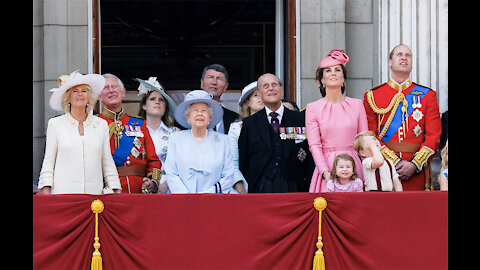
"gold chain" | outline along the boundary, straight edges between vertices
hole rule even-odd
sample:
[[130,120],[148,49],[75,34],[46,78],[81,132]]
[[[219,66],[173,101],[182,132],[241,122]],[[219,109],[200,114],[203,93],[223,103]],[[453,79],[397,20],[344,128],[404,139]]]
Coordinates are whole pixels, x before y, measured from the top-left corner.
[[[403,101],[405,97],[403,93],[399,92],[395,94],[387,108],[382,109],[378,108],[374,102],[373,95],[373,90],[372,92],[371,90],[367,92],[367,100],[370,106],[375,113],[380,115],[380,114],[384,115],[385,114],[393,109],[393,112],[395,112],[397,109],[401,101],[402,102]],[[379,135],[379,139],[381,140],[385,134],[388,129],[395,114],[395,113],[390,113],[390,114],[382,130]],[[403,107],[406,107],[407,104],[403,104]],[[378,123],[380,127],[380,125],[382,123]],[[402,114],[407,112],[402,112]],[[383,121],[383,116],[382,119]]]

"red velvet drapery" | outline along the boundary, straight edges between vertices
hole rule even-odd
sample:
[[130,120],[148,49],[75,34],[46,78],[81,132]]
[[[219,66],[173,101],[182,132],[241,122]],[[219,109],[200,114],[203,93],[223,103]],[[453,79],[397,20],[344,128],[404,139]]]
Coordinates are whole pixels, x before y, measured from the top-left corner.
[[100,250],[104,269],[311,269],[316,246],[318,230],[318,211],[313,208],[313,200],[319,196],[325,197],[328,204],[322,215],[322,232],[326,269],[447,269],[447,240],[448,192],[399,192],[331,193],[313,194],[307,193],[231,195],[215,194],[175,195],[114,194],[101,196],[87,195],[33,195],[33,259],[34,269],[89,269],[93,251],[94,233],[94,215],[89,206],[94,199],[101,199],[106,208],[99,216]]

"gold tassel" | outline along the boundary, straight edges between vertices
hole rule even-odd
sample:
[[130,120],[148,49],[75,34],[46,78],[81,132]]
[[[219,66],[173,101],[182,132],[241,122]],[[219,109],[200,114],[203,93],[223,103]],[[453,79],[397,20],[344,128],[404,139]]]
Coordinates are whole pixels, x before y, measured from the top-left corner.
[[313,262],[313,270],[325,270],[325,261],[322,249],[323,245],[321,234],[321,221],[322,211],[326,208],[327,204],[326,200],[322,197],[319,197],[314,200],[314,206],[319,212],[319,224],[318,237],[318,241],[316,245],[318,249],[315,253],[315,254]]
[[95,249],[93,253],[91,264],[91,270],[102,270],[102,261],[101,254],[98,249],[100,248],[100,246],[98,234],[98,214],[102,212],[104,208],[104,205],[102,201],[97,199],[92,202],[91,207],[92,210],[95,215],[95,239],[94,237],[95,242],[93,246],[94,246]]

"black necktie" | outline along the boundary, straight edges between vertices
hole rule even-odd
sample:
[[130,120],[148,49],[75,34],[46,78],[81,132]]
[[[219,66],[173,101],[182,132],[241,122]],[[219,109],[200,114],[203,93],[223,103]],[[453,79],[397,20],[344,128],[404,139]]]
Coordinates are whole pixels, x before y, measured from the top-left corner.
[[274,132],[278,134],[279,132],[279,127],[280,125],[278,117],[277,119],[278,113],[274,112],[271,112],[269,115],[271,116],[271,124],[274,131]]

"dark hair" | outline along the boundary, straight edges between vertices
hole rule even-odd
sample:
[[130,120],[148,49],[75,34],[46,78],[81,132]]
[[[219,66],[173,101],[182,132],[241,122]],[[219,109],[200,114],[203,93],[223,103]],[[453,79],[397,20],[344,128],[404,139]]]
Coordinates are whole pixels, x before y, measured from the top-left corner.
[[[320,87],[319,87],[322,97],[325,97],[326,93],[326,89],[325,88],[321,82],[322,76],[323,78],[323,73],[325,68],[317,68],[316,73],[315,80],[318,80],[320,83]],[[339,65],[341,66],[343,73],[345,82],[344,83],[341,88],[341,93],[344,94],[345,90],[345,84],[347,77],[347,72],[346,67],[342,64]]]
[[210,69],[212,69],[218,72],[224,73],[226,82],[228,82],[228,73],[225,67],[219,64],[213,64],[206,66],[203,70],[201,80],[202,78],[202,81],[205,76],[206,72]]
[[283,104],[284,103],[288,103],[292,105],[296,111],[299,111],[299,109],[297,105],[294,101],[286,99],[282,99]]
[[[164,99],[165,107],[165,112],[161,119],[164,124],[168,127],[172,127],[174,123],[174,119],[169,115],[169,111],[168,100],[162,95],[160,96]],[[138,115],[142,118],[146,120],[146,110],[143,109],[143,106],[146,105],[146,101],[150,95],[154,92],[158,92],[156,91],[149,91],[148,93],[141,98]]]

